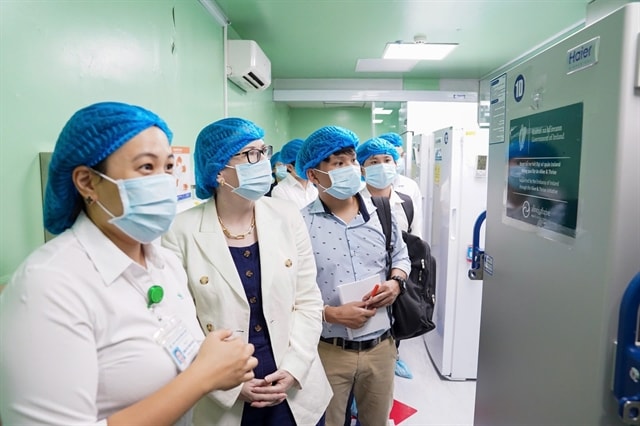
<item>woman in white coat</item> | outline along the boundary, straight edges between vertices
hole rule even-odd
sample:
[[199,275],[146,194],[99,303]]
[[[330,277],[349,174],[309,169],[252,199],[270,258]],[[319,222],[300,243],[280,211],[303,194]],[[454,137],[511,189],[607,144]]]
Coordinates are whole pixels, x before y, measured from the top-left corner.
[[252,357],[253,347],[231,337],[229,330],[211,334],[205,339],[197,323],[195,306],[188,294],[185,271],[172,253],[151,243],[169,228],[176,211],[175,179],[171,176],[174,164],[170,143],[172,134],[165,122],[154,113],[138,106],[115,102],[100,102],[78,110],[68,121],[59,135],[51,158],[44,203],[44,226],[56,237],[34,251],[16,271],[0,298],[0,416],[5,425],[83,425],[88,426],[191,425],[191,406],[213,389],[229,389],[254,377],[252,370],[258,361]]
[[247,341],[253,343],[259,363],[254,371],[255,379],[228,391],[215,391],[197,405],[194,417],[195,425],[324,425],[324,412],[331,396],[331,390],[317,352],[317,347],[322,325],[322,300],[316,281],[316,267],[306,227],[298,210],[289,202],[263,197],[271,185],[270,147],[262,140],[264,132],[252,122],[239,118],[226,118],[206,126],[198,136],[194,153],[197,196],[208,201],[178,215],[170,230],[162,239],[163,245],[177,253],[185,267],[201,327],[207,333],[223,328],[230,328]]

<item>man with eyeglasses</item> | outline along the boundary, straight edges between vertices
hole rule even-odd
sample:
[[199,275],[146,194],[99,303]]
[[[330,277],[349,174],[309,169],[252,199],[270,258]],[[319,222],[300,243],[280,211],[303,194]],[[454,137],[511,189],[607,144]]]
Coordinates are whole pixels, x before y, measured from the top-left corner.
[[207,201],[178,215],[162,242],[179,256],[187,272],[191,293],[195,301],[199,322],[205,333],[224,328],[233,330],[237,337],[254,345],[258,366],[254,371],[255,379],[230,391],[212,393],[197,405],[194,416],[195,426],[227,424],[241,425],[274,424],[286,426],[303,425],[324,425],[323,414],[331,395],[331,390],[318,355],[317,343],[322,329],[322,301],[315,279],[316,270],[308,233],[300,212],[285,201],[263,196],[271,186],[271,163],[272,147],[263,143],[264,131],[253,123],[242,118],[225,118],[206,126],[198,135],[194,152],[196,196]]

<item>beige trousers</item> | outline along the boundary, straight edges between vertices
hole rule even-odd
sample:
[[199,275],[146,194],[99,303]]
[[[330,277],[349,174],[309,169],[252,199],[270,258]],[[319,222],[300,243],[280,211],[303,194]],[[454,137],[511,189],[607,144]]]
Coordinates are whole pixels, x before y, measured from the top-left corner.
[[353,386],[354,394],[358,410],[358,418],[361,426],[387,426],[393,400],[394,378],[395,365],[398,351],[392,338],[388,338],[371,349],[362,351],[354,351],[346,350],[326,342],[319,342],[319,354],[333,392],[333,396],[326,411],[326,426],[343,426],[350,392]]

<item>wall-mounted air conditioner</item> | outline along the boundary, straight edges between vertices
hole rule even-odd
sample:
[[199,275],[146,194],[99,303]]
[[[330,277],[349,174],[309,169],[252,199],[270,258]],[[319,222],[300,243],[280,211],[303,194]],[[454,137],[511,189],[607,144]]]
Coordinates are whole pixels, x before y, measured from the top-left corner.
[[257,91],[266,89],[271,84],[271,65],[270,61],[255,41],[249,40],[227,40],[227,56],[228,64],[227,77],[234,83],[246,91]]

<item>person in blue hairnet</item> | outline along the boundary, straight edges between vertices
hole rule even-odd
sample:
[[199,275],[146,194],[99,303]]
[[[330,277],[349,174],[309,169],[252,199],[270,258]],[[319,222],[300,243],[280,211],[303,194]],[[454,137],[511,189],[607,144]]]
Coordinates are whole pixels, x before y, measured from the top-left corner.
[[287,175],[287,170],[285,165],[281,161],[280,156],[280,152],[276,152],[271,155],[270,162],[272,170],[272,178],[271,185],[269,191],[264,195],[270,197],[272,194],[273,189],[277,186],[279,182],[283,180]]
[[[372,138],[358,145],[356,152],[358,161],[361,165],[366,184],[366,188],[361,193],[366,196],[383,196],[389,198],[392,210],[395,214],[401,230],[422,238],[422,228],[423,222],[421,212],[421,198],[418,203],[408,194],[396,189],[395,184],[398,178],[397,163],[399,156],[396,147],[383,138]],[[405,209],[406,204],[410,204],[409,210]]]
[[293,202],[299,210],[301,209],[317,198],[318,192],[315,186],[309,182],[306,178],[299,177],[295,171],[295,162],[297,154],[304,141],[301,139],[293,139],[285,144],[281,150],[281,162],[285,165],[287,173],[286,176],[272,192],[272,197],[285,199]]
[[44,203],[44,222],[47,229],[58,236],[33,252],[17,270],[0,297],[0,335],[2,339],[2,355],[0,359],[0,416],[5,425],[47,424],[52,425],[191,425],[191,407],[210,390],[231,388],[252,378],[257,361],[252,355],[253,347],[237,339],[231,339],[231,330],[221,330],[204,338],[195,317],[195,308],[186,284],[186,275],[177,258],[169,251],[151,243],[170,226],[176,211],[176,183],[171,173],[174,162],[170,147],[171,133],[164,121],[152,112],[137,106],[113,102],[102,102],[80,109],[67,122],[58,138],[51,159]]
[[194,425],[324,425],[323,415],[331,395],[331,390],[318,355],[317,344],[322,325],[322,301],[315,279],[316,269],[308,233],[300,212],[285,201],[263,196],[271,185],[271,166],[269,160],[272,148],[263,141],[264,131],[254,123],[242,118],[230,117],[213,122],[202,129],[196,140],[194,158],[197,197],[208,201],[180,214],[161,242],[179,255],[187,272],[190,289],[195,301],[201,327],[208,333],[224,327],[236,330],[243,340],[253,344],[259,362],[254,379],[228,391],[215,392],[196,406]]
[[414,211],[414,219],[415,223],[411,226],[411,233],[422,238],[423,233],[426,228],[423,221],[423,203],[421,190],[417,182],[409,177],[405,175],[405,152],[403,146],[403,138],[397,133],[393,132],[390,132],[379,135],[378,137],[387,141],[393,145],[400,156],[396,161],[397,170],[398,172],[392,183],[394,191],[401,194],[405,194],[411,198]]
[[[358,404],[358,417],[361,424],[369,426],[387,426],[393,399],[394,371],[397,352],[386,308],[405,292],[410,265],[407,248],[396,220],[392,218],[392,242],[391,265],[388,269],[385,235],[372,201],[358,193],[364,186],[355,150],[359,140],[352,131],[338,126],[326,126],[315,131],[304,141],[296,158],[296,171],[299,176],[304,176],[318,188],[319,194],[316,200],[301,210],[310,234],[317,267],[317,280],[324,304],[324,322],[318,350],[334,394],[327,409],[326,424],[332,426],[343,426],[351,389]],[[379,289],[374,296],[372,290],[362,295],[363,299],[342,303],[338,295],[338,286],[372,277],[379,276]],[[385,324],[383,328],[358,337],[350,338],[348,329],[362,328],[379,309],[383,309]]]
[[[389,198],[391,209],[399,225],[401,231],[410,233],[422,239],[422,221],[420,203],[415,204],[410,196],[396,190],[393,184],[398,177],[397,162],[400,157],[395,146],[385,139],[381,138],[372,138],[358,145],[356,152],[358,161],[361,165],[366,184],[366,188],[361,192],[364,197],[379,196]],[[408,365],[398,357],[395,370],[396,375],[411,379],[412,375]],[[395,345],[399,347],[399,340]]]

